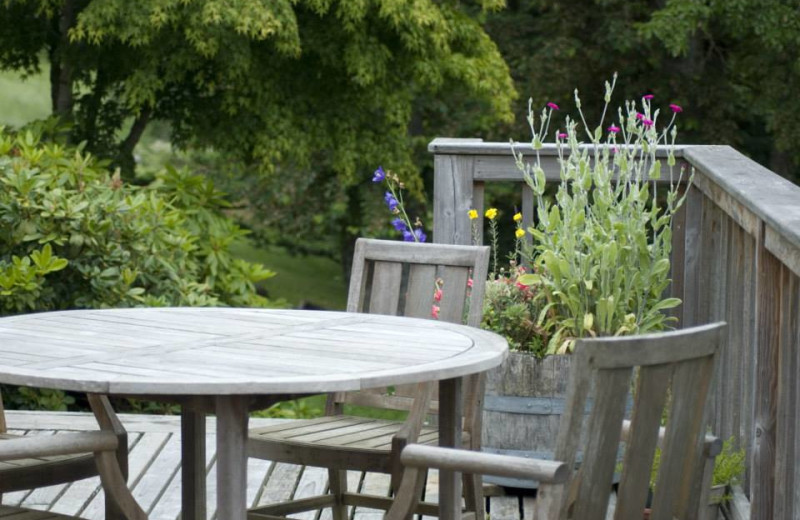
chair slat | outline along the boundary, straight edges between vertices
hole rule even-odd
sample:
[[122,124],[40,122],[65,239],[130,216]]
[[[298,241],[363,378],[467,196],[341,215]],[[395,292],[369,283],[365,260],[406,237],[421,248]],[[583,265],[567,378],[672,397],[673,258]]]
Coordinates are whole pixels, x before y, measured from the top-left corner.
[[405,317],[430,318],[432,311],[432,307],[434,300],[436,273],[436,265],[410,265],[404,313]]
[[369,307],[369,312],[373,314],[381,314],[396,315],[398,312],[398,307],[400,300],[401,283],[402,273],[402,264],[397,262],[375,262],[373,274],[372,285]]
[[604,520],[612,485],[614,469],[617,461],[617,450],[621,435],[621,427],[625,412],[625,405],[631,377],[632,368],[619,368],[608,370],[598,370],[595,379],[595,400],[588,427],[589,437],[580,473],[580,484],[575,513],[575,518]]
[[443,281],[442,292],[442,298],[439,304],[440,309],[439,314],[439,320],[457,323],[463,323],[465,303],[465,298],[469,274],[468,269],[448,266],[443,269],[441,277]]
[[632,415],[631,430],[628,436],[622,475],[617,495],[615,520],[624,520],[637,517],[641,514],[646,504],[654,453],[658,442],[662,413],[665,403],[672,371],[672,365],[660,365],[640,368],[636,389],[636,398]]
[[653,520],[670,520],[675,516],[685,519],[691,480],[689,477],[694,474],[697,464],[702,463],[704,403],[697,403],[697,396],[707,394],[713,371],[713,355],[692,360],[682,362],[676,366],[671,385],[671,400],[660,465],[653,504]]

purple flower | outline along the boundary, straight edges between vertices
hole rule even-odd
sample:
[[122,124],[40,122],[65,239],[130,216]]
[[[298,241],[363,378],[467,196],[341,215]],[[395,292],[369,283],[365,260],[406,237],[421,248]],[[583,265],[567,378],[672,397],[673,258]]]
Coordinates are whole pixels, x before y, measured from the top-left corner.
[[556,104],[552,102],[548,102],[546,106],[553,110],[559,110],[559,106]]
[[647,94],[643,96],[644,101],[645,100],[652,100],[654,97],[655,96],[651,94]]
[[556,136],[560,139],[564,139],[568,137],[568,134],[563,132],[561,132]]
[[379,183],[377,182],[382,182],[385,178],[385,173],[381,166],[380,166],[375,170],[374,175],[372,179],[372,182]]
[[425,242],[427,237],[422,228],[420,227],[421,228],[416,228],[414,231],[414,235],[415,235],[418,242]]
[[678,113],[682,112],[682,107],[676,104],[670,104],[669,107],[674,113]]
[[401,232],[407,229],[405,222],[403,219],[398,217],[398,218],[393,219],[391,222],[392,225],[396,230]]
[[654,123],[652,120],[648,119],[644,119],[643,118],[642,123],[645,127],[651,127],[655,124]]
[[614,125],[612,125],[607,128],[608,132],[613,133],[618,133],[620,130],[620,128]]
[[414,242],[415,240],[414,235],[411,231],[407,229],[403,229],[402,231],[403,239],[404,241],[409,242]]
[[386,190],[384,198],[385,202],[390,210],[393,211],[398,207],[399,203],[392,193]]

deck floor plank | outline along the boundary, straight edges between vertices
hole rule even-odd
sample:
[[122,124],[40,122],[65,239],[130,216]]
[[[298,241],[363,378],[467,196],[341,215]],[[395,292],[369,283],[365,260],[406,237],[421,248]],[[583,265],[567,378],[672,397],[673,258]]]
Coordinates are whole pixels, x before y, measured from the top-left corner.
[[[180,498],[180,416],[134,415],[123,414],[119,416],[129,433],[129,483],[135,496],[152,520],[179,520]],[[251,507],[323,493],[327,487],[327,470],[251,459],[248,463],[248,502]],[[104,516],[104,498],[98,477],[63,485],[4,494],[2,504],[17,505],[71,515],[79,515],[90,520],[102,520]],[[6,411],[11,433],[30,435],[50,435],[70,431],[97,430],[96,422],[91,414],[64,412],[30,412]],[[208,519],[214,520],[216,511],[216,434],[214,418],[210,416],[207,420],[207,501]],[[390,480],[388,475],[352,472],[348,473],[348,489],[386,496],[389,490]],[[492,520],[520,520],[517,497],[492,497],[491,502]],[[350,517],[356,520],[373,520],[382,518],[382,511],[357,507]],[[435,501],[438,493],[438,475],[432,470],[426,488],[426,501]],[[330,520],[331,514],[326,510],[319,515],[313,514],[292,515],[304,520]],[[251,427],[267,426],[283,420],[251,418]]]

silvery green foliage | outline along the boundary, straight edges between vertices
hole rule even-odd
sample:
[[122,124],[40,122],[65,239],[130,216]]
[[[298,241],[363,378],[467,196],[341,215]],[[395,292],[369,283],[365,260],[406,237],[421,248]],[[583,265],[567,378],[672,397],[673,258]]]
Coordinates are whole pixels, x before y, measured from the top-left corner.
[[[672,104],[672,120],[659,131],[657,123],[660,114],[646,97],[639,104],[629,101],[618,112],[618,122],[607,128],[603,125],[614,85],[607,82],[603,117],[596,128],[590,129],[583,117],[577,90],[574,95],[581,123],[566,117],[566,130],[556,130],[556,146],[560,168],[560,182],[554,200],[545,197],[545,174],[541,164],[540,151],[556,105],[544,110],[538,120],[530,108],[528,118],[533,135],[532,142],[536,155],[527,164],[517,152],[516,160],[536,198],[537,210],[535,225],[528,230],[535,242],[526,253],[529,262],[538,266],[537,274],[526,275],[525,284],[539,284],[547,304],[538,321],[549,334],[548,354],[569,352],[576,338],[641,333],[666,328],[670,319],[663,311],[679,305],[680,299],[662,297],[670,282],[671,218],[684,200],[677,188],[684,171],[676,171],[674,144],[676,135],[675,116],[681,109]],[[669,187],[656,197],[656,180],[669,175]],[[657,153],[658,144],[666,145],[666,156]]]

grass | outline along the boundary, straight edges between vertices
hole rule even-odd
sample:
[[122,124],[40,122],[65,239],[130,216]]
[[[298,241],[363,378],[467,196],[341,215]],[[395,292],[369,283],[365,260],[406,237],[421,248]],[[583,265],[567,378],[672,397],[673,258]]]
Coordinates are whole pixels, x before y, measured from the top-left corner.
[[263,264],[278,275],[262,282],[259,287],[266,291],[268,298],[283,298],[294,307],[308,304],[330,310],[344,310],[346,303],[346,289],[341,266],[336,262],[328,258],[315,256],[292,256],[281,248],[269,246],[259,248],[247,242],[239,242],[232,247],[232,252],[242,259]]
[[49,82],[46,71],[23,80],[18,74],[8,71],[0,71],[0,125],[15,126],[20,126],[32,120],[47,117],[51,111],[51,103],[49,89]]

